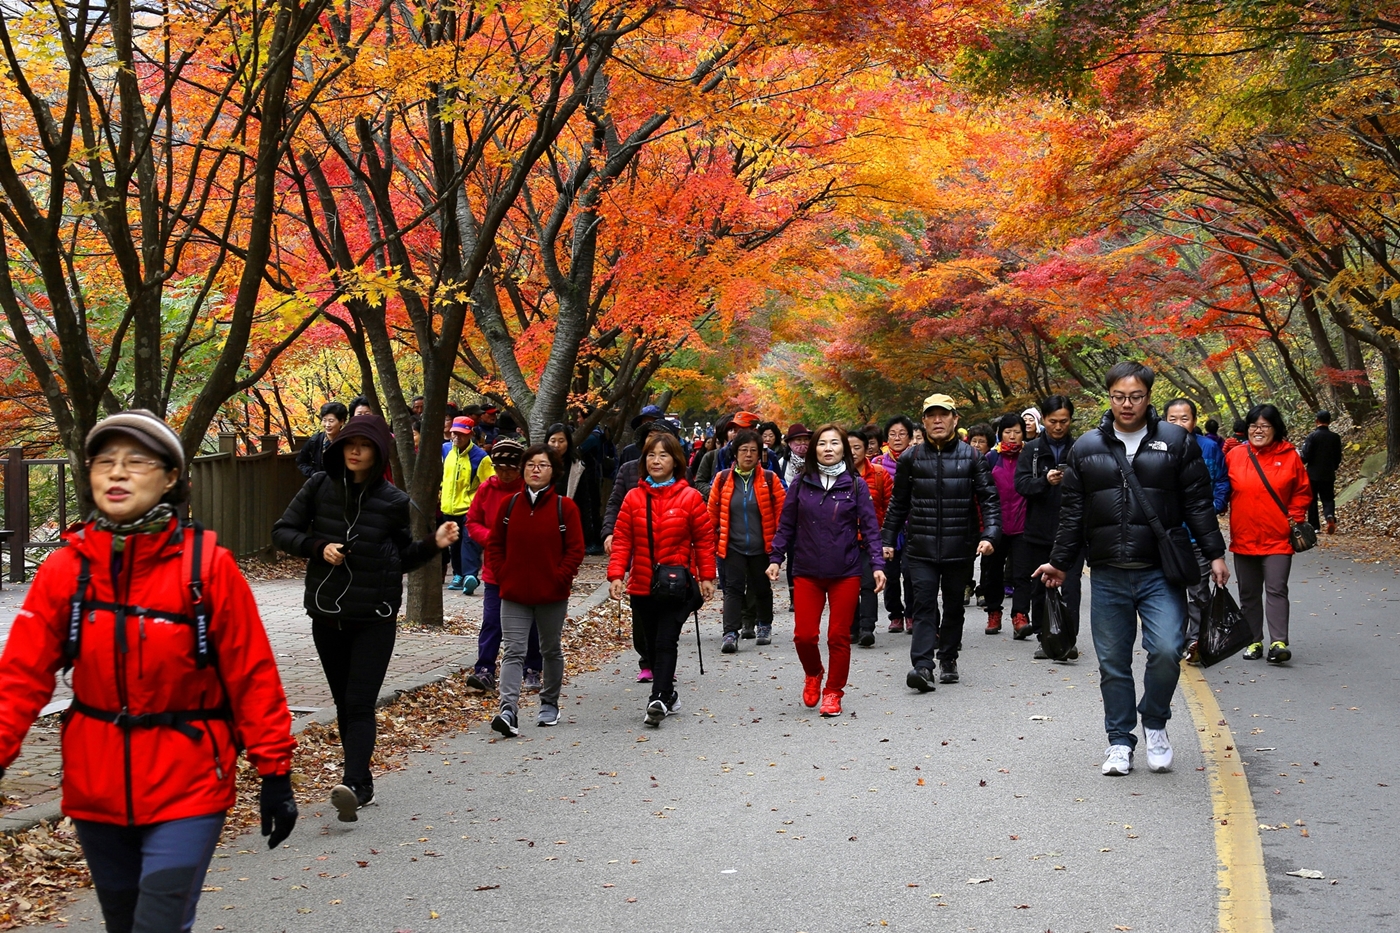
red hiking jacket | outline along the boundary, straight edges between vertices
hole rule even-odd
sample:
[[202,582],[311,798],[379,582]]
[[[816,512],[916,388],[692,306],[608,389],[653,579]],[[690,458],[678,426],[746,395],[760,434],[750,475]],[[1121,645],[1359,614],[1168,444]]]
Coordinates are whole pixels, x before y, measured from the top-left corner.
[[193,614],[181,549],[190,546],[191,533],[172,522],[165,532],[128,536],[124,554],[112,554],[112,535],[85,523],[64,534],[68,544],[44,561],[16,619],[0,663],[0,766],[9,766],[18,756],[24,735],[54,691],[83,554],[90,560],[89,601],[148,608],[144,616],[127,615],[119,628],[115,610],[95,608],[83,612],[79,652],[70,675],[76,700],[98,710],[140,715],[229,707],[231,718],[129,729],[71,710],[62,734],[63,813],[76,819],[137,826],[222,812],[233,806],[239,742],[260,775],[288,774],[295,745],[286,698],[256,603],[232,555],[207,531],[202,547],[214,550],[202,577],[215,661],[201,670],[195,666],[194,626],[161,618],[162,611],[178,618]]
[[[546,488],[532,507],[527,492],[518,492],[507,524],[505,520],[510,495],[496,513],[486,550],[487,564],[493,566],[502,599],[526,605],[540,605],[569,599],[574,578],[584,558],[585,547],[579,510],[570,498],[560,497],[551,486]],[[560,505],[565,531],[560,532]]]
[[[1252,556],[1294,553],[1290,540],[1288,520],[1266,488],[1249,455],[1251,444],[1237,444],[1225,455],[1231,491],[1230,506],[1230,551]],[[1254,452],[1274,491],[1282,501],[1294,522],[1304,522],[1314,493],[1300,455],[1290,442],[1282,439]]]
[[[608,580],[621,579],[631,570],[627,593],[636,596],[650,595],[653,564],[688,566],[698,580],[715,580],[716,572],[714,533],[705,500],[684,478],[667,487],[650,487],[644,476],[637,487],[626,493],[614,530],[613,548],[608,570]],[[652,502],[653,534],[657,552],[653,555],[649,549],[647,527],[647,498]]]
[[495,585],[498,581],[494,568],[485,553],[492,529],[497,524],[501,511],[512,495],[524,489],[523,479],[518,478],[510,484],[503,483],[498,475],[493,474],[481,483],[476,492],[466,515],[465,523],[468,536],[477,546],[483,549],[483,559],[481,577],[482,582]]

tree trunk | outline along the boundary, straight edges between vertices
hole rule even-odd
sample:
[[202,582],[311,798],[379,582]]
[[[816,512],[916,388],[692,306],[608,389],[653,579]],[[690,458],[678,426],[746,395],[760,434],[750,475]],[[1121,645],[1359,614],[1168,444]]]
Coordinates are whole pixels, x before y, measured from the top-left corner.
[[1388,358],[1383,358],[1385,380],[1386,444],[1387,456],[1385,471],[1390,474],[1400,463],[1400,368]]

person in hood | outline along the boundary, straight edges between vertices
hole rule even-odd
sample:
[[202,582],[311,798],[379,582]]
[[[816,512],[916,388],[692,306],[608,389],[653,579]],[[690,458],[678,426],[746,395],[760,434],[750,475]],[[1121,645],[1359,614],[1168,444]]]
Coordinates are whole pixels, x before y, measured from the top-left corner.
[[303,605],[311,619],[313,639],[335,703],[344,758],[343,781],[331,791],[331,802],[343,822],[357,821],[357,810],[374,800],[370,762],[375,742],[375,708],[392,653],[403,592],[402,575],[428,563],[457,541],[461,530],[455,521],[442,522],[431,540],[414,541],[410,533],[409,495],[384,480],[381,470],[389,455],[390,431],[383,419],[373,414],[352,417],[325,455],[326,470],[308,480],[273,527],[273,541],[280,550],[308,559]]
[[189,931],[227,812],[235,802],[240,747],[261,777],[262,833],[275,848],[289,836],[299,816],[290,783],[294,741],[285,694],[253,595],[230,552],[217,544],[213,533],[178,521],[176,512],[188,499],[184,452],[177,434],[150,411],[130,410],[100,421],[86,436],[87,467],[96,511],[64,534],[66,544],[40,566],[0,658],[0,777],[19,755],[24,736],[54,693],[56,673],[63,667],[74,693],[62,730],[63,812],[74,821],[108,930]]
[[1023,427],[1023,441],[1027,443],[1039,436],[1043,428],[1040,411],[1033,406],[1024,410],[1020,416]]
[[[1268,640],[1267,661],[1279,665],[1290,660],[1289,628],[1290,606],[1288,584],[1293,554],[1289,523],[1304,523],[1313,494],[1305,463],[1287,437],[1287,430],[1279,410],[1271,404],[1257,405],[1246,416],[1248,442],[1231,449],[1226,457],[1230,486],[1231,538],[1230,545],[1239,582],[1240,608],[1255,637],[1242,656],[1250,661],[1265,656],[1264,643]],[[1265,609],[1269,632],[1265,638]]]

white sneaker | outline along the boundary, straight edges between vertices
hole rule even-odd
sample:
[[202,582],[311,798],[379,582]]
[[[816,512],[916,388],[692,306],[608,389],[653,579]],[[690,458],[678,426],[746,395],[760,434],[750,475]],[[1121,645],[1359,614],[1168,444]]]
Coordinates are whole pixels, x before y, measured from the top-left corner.
[[1166,729],[1145,729],[1147,759],[1149,770],[1157,773],[1170,772],[1173,759],[1173,751]]
[[1105,752],[1106,757],[1101,772],[1106,776],[1125,776],[1132,770],[1132,749],[1125,745],[1111,745]]

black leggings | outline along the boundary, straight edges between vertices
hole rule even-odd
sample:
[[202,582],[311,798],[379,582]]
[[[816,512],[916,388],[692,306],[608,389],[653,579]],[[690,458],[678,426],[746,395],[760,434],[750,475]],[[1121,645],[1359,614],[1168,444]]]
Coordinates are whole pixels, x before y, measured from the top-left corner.
[[394,648],[396,632],[396,622],[344,623],[313,618],[313,639],[336,706],[339,728],[344,755],[344,782],[353,789],[372,788],[370,765],[376,737],[375,709]]
[[640,631],[648,649],[653,677],[651,700],[661,699],[669,704],[674,687],[680,633],[689,614],[683,602],[632,595],[630,599],[633,617],[634,633]]

